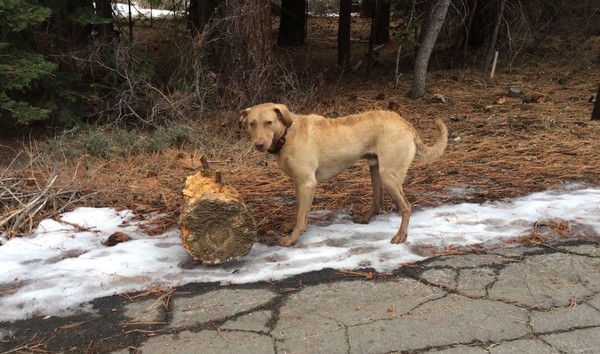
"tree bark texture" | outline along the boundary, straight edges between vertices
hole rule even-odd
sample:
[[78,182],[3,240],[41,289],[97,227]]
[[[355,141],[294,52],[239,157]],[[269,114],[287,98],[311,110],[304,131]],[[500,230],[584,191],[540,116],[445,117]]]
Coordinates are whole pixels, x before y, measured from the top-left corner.
[[369,17],[374,19],[373,23],[375,24],[373,37],[376,44],[383,44],[388,42],[390,37],[389,34],[390,18],[391,4],[391,0],[363,0],[361,3],[361,17]]
[[600,84],[598,90],[595,100],[595,102],[594,107],[592,113],[592,120],[600,120]]
[[429,60],[441,28],[444,23],[450,2],[450,0],[429,0],[434,2],[429,20],[427,22],[427,27],[424,31],[422,38],[423,40],[420,47],[415,61],[412,85],[411,96],[413,99],[422,97],[425,93],[427,68]]
[[351,63],[350,62],[351,55],[350,48],[350,40],[351,18],[351,12],[352,0],[340,0],[340,7],[338,29],[338,66],[343,70],[350,67]]
[[375,29],[375,44],[383,44],[388,42],[390,38],[389,32],[390,20],[390,16],[391,0],[377,0],[378,4],[377,9],[375,16],[377,17]]
[[490,42],[489,46],[484,57],[482,69],[485,71],[489,70],[492,63],[497,43],[500,28],[503,16],[506,0],[501,0],[494,28]]
[[105,19],[110,19],[110,23],[106,23],[98,24],[97,27],[99,35],[102,39],[110,40],[114,38],[118,35],[114,27],[114,23],[112,9],[112,5],[111,0],[100,0],[95,2],[96,6],[96,11],[99,16]]
[[219,85],[221,97],[226,98],[230,107],[243,107],[274,99],[270,94],[272,90],[272,51],[270,7],[269,0],[223,0],[218,8],[217,13],[209,26],[210,53],[215,70],[218,74]]
[[294,46],[303,44],[306,36],[306,0],[282,0],[281,5],[281,13],[277,44],[278,46]]
[[256,237],[256,225],[250,213],[243,202],[239,193],[233,188],[216,181],[200,172],[187,178],[183,193],[183,201],[180,216],[180,227],[183,247],[190,256],[204,264],[219,264],[246,255],[251,249]]
[[209,20],[214,13],[216,9],[218,4],[218,0],[190,0],[188,7],[188,22],[194,33],[198,33],[203,31]]

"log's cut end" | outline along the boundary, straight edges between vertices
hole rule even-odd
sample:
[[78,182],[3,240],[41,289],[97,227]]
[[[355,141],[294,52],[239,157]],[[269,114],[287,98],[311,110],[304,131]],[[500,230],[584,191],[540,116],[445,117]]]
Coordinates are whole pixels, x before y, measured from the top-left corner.
[[183,193],[183,202],[180,215],[180,225],[183,247],[190,256],[204,264],[218,264],[244,256],[249,252],[256,238],[256,226],[253,218],[243,202],[239,193],[233,188],[217,182],[213,179],[198,173],[187,178]]

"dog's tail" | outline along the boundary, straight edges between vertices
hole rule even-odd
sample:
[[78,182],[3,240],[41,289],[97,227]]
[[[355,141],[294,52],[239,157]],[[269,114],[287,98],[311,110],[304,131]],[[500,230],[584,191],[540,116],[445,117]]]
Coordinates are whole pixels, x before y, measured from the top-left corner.
[[435,119],[435,123],[439,132],[439,135],[434,145],[430,146],[425,145],[418,135],[416,135],[415,142],[417,149],[417,155],[421,161],[428,162],[432,161],[440,157],[443,153],[447,145],[448,141],[448,133],[447,128],[443,121],[439,118]]

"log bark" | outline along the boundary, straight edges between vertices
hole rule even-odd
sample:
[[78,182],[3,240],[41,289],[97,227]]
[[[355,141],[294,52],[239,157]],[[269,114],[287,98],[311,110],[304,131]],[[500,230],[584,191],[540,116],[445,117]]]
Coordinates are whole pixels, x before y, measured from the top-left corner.
[[190,256],[204,264],[220,264],[246,255],[250,250],[256,238],[256,225],[250,213],[243,202],[239,192],[233,188],[211,178],[201,172],[187,178],[183,193],[183,202],[180,215],[180,225],[183,247]]

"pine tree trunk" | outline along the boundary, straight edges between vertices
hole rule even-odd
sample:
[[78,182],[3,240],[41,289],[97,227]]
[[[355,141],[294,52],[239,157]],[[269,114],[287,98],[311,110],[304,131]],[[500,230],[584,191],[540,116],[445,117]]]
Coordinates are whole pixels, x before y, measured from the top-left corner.
[[434,2],[429,20],[422,36],[423,39],[415,61],[413,79],[412,83],[411,98],[420,98],[425,94],[426,78],[428,63],[441,28],[444,23],[450,2],[450,0],[429,0]]
[[113,17],[111,0],[99,0],[95,2],[96,6],[96,13],[101,17],[107,19],[111,19],[111,23],[105,23],[97,25],[99,35],[100,37],[109,41],[114,38],[117,37],[117,33],[114,28],[114,24]]
[[374,13],[377,18],[375,22],[376,23],[375,32],[375,44],[383,44],[388,42],[390,38],[389,32],[390,20],[390,16],[391,0],[377,0],[378,2],[377,11]]
[[469,16],[468,24],[467,24],[463,47],[463,65],[466,66],[467,60],[467,56],[469,45],[471,32],[473,21],[474,18],[476,13],[478,2],[478,0],[474,0],[474,2],[470,11]]
[[218,0],[190,0],[188,7],[188,22],[194,33],[198,33],[203,31],[209,20],[212,15],[213,15],[218,4]]
[[306,0],[282,0],[281,5],[281,16],[277,44],[280,46],[296,46],[304,43],[306,32]]
[[338,65],[342,70],[346,69],[350,67],[350,40],[351,18],[351,12],[352,0],[340,0],[340,7],[338,29]]
[[506,0],[501,0],[499,9],[494,28],[488,49],[484,58],[482,68],[484,71],[488,71],[490,69],[496,49],[496,47],[499,31],[503,16],[504,8],[505,8]]
[[226,98],[230,107],[241,107],[248,106],[271,99],[270,93],[272,89],[271,76],[273,72],[271,68],[272,52],[270,5],[269,0],[223,0],[219,6],[209,29],[210,54],[218,76],[221,97]]

